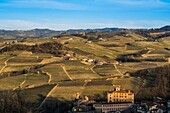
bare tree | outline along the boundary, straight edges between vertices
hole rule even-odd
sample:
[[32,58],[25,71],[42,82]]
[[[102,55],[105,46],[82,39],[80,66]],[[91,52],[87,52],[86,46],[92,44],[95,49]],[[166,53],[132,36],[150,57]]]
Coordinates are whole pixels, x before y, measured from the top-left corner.
[[20,92],[19,90],[15,91],[8,91],[0,92],[0,113],[28,113],[28,112],[30,113],[27,107],[26,108],[26,103],[24,98]]

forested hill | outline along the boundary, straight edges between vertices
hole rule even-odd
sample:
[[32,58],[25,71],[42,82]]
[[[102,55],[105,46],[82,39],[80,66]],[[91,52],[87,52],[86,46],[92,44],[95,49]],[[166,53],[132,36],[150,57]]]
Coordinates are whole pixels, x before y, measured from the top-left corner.
[[145,87],[141,89],[141,91],[139,92],[137,97],[141,99],[141,98],[146,99],[152,99],[152,98],[157,96],[165,98],[170,99],[170,92],[169,94],[170,90],[170,65],[165,65],[165,66],[153,68],[140,70],[134,73],[131,73],[131,76],[139,77],[144,79],[146,80],[145,85]]
[[153,29],[132,29],[116,28],[109,28],[93,29],[72,29],[60,31],[53,30],[47,29],[41,29],[25,30],[0,30],[0,39],[13,39],[28,38],[32,37],[34,38],[38,37],[37,38],[43,37],[54,36],[61,34],[79,34],[83,32],[83,33],[98,32],[110,32],[125,31],[129,31],[140,35],[150,39],[156,39],[163,38],[169,36],[170,36],[170,26],[164,26],[164,27]]
[[0,30],[0,39],[14,39],[27,38],[31,37],[35,38],[38,37],[36,38],[41,37],[45,37],[61,34],[73,34],[83,32],[87,32],[85,33],[92,32],[108,32],[122,30],[122,28],[104,28],[100,29],[72,29],[64,31],[58,31],[47,29],[41,29],[25,30]]

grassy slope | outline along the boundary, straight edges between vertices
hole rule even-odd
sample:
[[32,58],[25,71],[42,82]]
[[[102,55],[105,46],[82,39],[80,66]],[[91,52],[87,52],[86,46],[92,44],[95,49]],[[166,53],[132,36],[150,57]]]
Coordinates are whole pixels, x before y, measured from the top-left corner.
[[80,50],[83,51],[84,51],[84,56],[86,52],[88,57],[89,54],[91,54],[90,56],[94,58],[99,57],[103,59],[111,59],[109,60],[113,59],[112,60],[116,57],[117,53],[114,51],[108,49],[102,46],[98,45],[94,43],[90,44],[85,43],[86,41],[85,39],[79,38],[77,37],[72,40],[68,42],[70,43],[67,45],[67,46],[71,48],[75,48]]
[[63,62],[68,73],[73,79],[92,79],[100,77],[99,76],[91,71],[91,69],[90,69],[92,66],[84,64],[77,60],[73,61],[67,61]]
[[66,74],[63,70],[61,66],[58,64],[49,64],[51,65],[47,65],[40,69],[43,70],[45,72],[47,72],[52,75],[51,82],[54,83],[62,81],[66,81],[69,80],[68,76]]
[[25,75],[26,77],[26,82],[21,86],[32,86],[37,85],[46,84],[48,80],[48,76],[35,74],[29,74]]
[[[89,96],[93,99],[98,94],[102,96],[108,91],[113,89],[112,84],[116,85],[120,85],[125,88],[133,90],[134,92],[138,90],[140,83],[140,78],[123,78],[125,79],[118,78],[108,81],[105,79],[99,79],[98,75],[92,72],[91,69],[92,65],[88,65],[84,64],[77,60],[78,61],[68,61],[62,62],[65,68],[68,73],[73,79],[80,79],[76,81],[66,81],[70,79],[63,70],[61,66],[57,64],[53,64],[47,65],[41,69],[51,74],[52,76],[51,83],[63,82],[52,92],[52,96],[57,98],[69,100],[75,97],[76,93],[82,93],[82,96]],[[73,40],[70,40],[68,45],[72,50],[78,54],[88,58],[97,58],[107,60],[113,59],[119,54],[128,53],[132,53],[141,49],[148,47],[161,50],[166,47],[170,44],[165,41],[159,42],[136,42],[133,40],[139,40],[138,36],[134,35],[130,37],[121,37],[117,36],[116,38],[110,39],[106,41],[101,41],[90,44],[86,44],[84,39],[76,37],[77,38],[73,37]],[[9,65],[8,69],[12,70],[12,69],[16,70],[31,66],[36,65],[40,63],[37,59],[45,59],[45,62],[57,61],[62,59],[51,59],[52,55],[50,54],[38,54],[40,53],[33,54],[29,52],[13,52],[18,56],[15,58],[8,61]],[[23,93],[26,97],[26,101],[30,103],[29,106],[30,106],[34,103],[33,107],[37,107],[42,101],[48,93],[55,85],[44,85],[39,87],[28,89],[23,91]],[[124,63],[121,65],[117,65],[117,68],[123,73],[130,71],[134,71],[140,69],[157,66],[158,65],[162,65],[165,63],[140,62],[142,63]],[[9,90],[14,88],[20,85],[24,81],[25,75],[19,76],[0,79],[0,90]],[[24,86],[42,84],[47,83],[48,79],[48,76],[30,74],[27,77],[27,81],[22,85]],[[93,69],[98,73],[108,73],[113,75],[117,74],[117,72],[112,65],[104,65],[102,66],[97,66]],[[4,61],[9,57],[12,52],[8,52],[0,56],[0,68],[4,66]],[[83,87],[85,79],[96,79],[91,82],[87,83],[86,87]],[[136,46],[130,46],[128,50],[125,50],[125,43],[132,43]],[[38,39],[30,41],[29,44],[35,44],[35,40],[36,41],[40,40]],[[167,54],[167,51],[162,51],[166,54]],[[39,43],[41,43],[47,39],[45,39]],[[160,52],[159,50],[155,52]],[[135,47],[139,47],[135,49]],[[106,45],[111,44],[108,46]]]
[[140,79],[134,78],[124,78],[126,79],[122,79],[108,80],[110,81],[103,79],[97,80],[93,80],[90,82],[84,87],[83,86],[84,82],[82,81],[72,81],[63,83],[59,85],[51,95],[52,97],[60,99],[70,100],[75,98],[76,94],[76,93],[80,93],[82,97],[86,96],[90,97],[92,99],[96,99],[97,97],[101,97],[106,99],[106,93],[107,91],[111,91],[113,90],[113,86],[112,84],[116,85],[120,85],[125,88],[134,91],[134,92],[138,90],[140,83]]
[[22,92],[25,98],[28,105],[28,107],[35,108],[37,108],[39,106],[46,96],[55,85],[43,85],[41,86],[29,89],[23,90]]
[[111,75],[109,76],[113,75],[111,76],[118,74],[118,73],[115,68],[114,65],[110,64],[108,65],[98,65],[94,67],[94,71],[97,72],[97,73],[103,75],[101,74],[105,75],[103,74],[107,75]]
[[0,90],[11,90],[17,87],[25,80],[25,76],[24,75],[20,75],[20,76],[9,77],[1,79],[0,80]]

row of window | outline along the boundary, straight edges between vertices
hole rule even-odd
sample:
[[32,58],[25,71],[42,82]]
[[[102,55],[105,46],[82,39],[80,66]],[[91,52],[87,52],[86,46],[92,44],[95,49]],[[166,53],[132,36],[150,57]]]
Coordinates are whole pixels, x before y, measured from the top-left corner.
[[126,98],[128,96],[120,96],[116,95],[118,96],[113,95],[115,96],[110,96],[110,98],[113,97],[121,97],[124,98],[122,97]]
[[110,104],[106,105],[103,105],[103,107],[127,107],[131,105],[132,104]]
[[113,102],[128,102],[133,100],[131,100],[119,99],[111,99],[110,97],[110,101]]
[[113,93],[109,95],[126,95],[127,97],[128,93]]
[[103,111],[123,111],[127,108],[103,108]]

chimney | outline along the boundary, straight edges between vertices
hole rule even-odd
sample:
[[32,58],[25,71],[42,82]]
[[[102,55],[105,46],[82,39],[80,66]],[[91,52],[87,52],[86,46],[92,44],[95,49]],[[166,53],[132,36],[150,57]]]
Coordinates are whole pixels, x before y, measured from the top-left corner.
[[128,93],[131,93],[130,89],[129,91],[128,89]]

